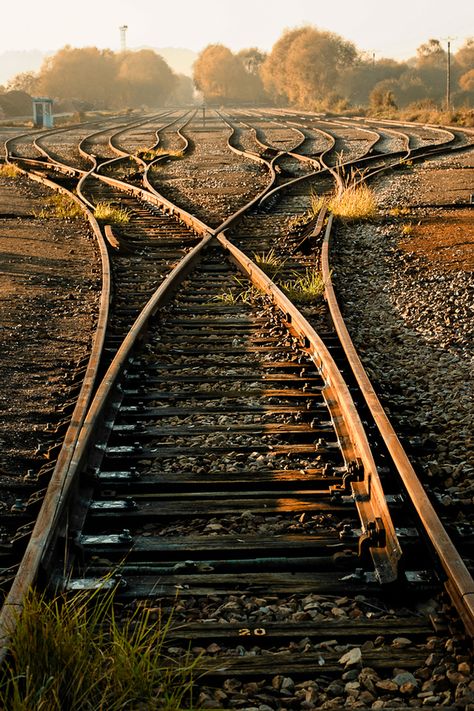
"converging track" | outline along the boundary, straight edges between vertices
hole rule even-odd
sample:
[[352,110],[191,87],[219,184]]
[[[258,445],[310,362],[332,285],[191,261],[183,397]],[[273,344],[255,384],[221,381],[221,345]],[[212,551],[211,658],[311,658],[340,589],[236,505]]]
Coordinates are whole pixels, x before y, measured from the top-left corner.
[[[7,159],[46,184],[71,192],[83,204],[101,249],[104,291],[98,329],[77,402],[56,462],[45,471],[50,482],[38,513],[38,494],[16,516],[32,536],[20,536],[2,547],[4,569],[17,569],[0,617],[5,657],[16,616],[31,584],[66,592],[113,587],[117,603],[130,610],[143,605],[175,612],[169,643],[172,656],[185,656],[189,641],[207,674],[198,686],[205,708],[289,708],[316,708],[333,696],[322,689],[353,681],[347,671],[369,669],[382,694],[394,668],[403,671],[412,685],[405,701],[418,689],[412,673],[425,666],[431,638],[447,624],[423,612],[422,603],[446,590],[467,635],[474,632],[474,585],[470,571],[472,539],[450,521],[441,521],[424,491],[366,375],[341,316],[331,278],[330,250],[333,218],[312,208],[316,196],[344,190],[350,173],[360,181],[426,155],[464,147],[463,139],[447,130],[331,119],[292,112],[248,111],[217,112],[169,111],[156,115],[55,131],[54,142],[42,135],[30,148],[27,135],[6,142]],[[303,302],[291,284],[322,269],[326,298]],[[97,223],[93,208],[104,202],[126,209],[130,220],[122,226]],[[368,681],[364,691],[376,698]]]

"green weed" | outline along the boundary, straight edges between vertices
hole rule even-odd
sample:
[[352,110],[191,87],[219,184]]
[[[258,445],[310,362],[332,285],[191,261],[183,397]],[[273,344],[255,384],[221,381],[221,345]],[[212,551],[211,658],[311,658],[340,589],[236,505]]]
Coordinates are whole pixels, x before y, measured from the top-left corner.
[[190,709],[190,692],[198,661],[186,653],[176,661],[166,655],[165,643],[172,619],[159,614],[157,620],[151,618],[150,608],[139,608],[128,618],[120,620],[113,603],[114,591],[99,591],[94,593],[81,592],[71,597],[61,595],[51,600],[34,592],[29,595],[12,639],[9,661],[4,667],[0,682],[0,707],[12,711],[44,710],[48,711],[114,711],[145,708],[150,711],[176,711]]
[[294,278],[281,283],[280,286],[288,298],[292,301],[302,304],[314,304],[320,300],[324,292],[324,281],[320,272],[314,269],[307,269],[303,275],[294,272]]
[[287,260],[277,255],[276,251],[272,247],[268,252],[259,254],[255,253],[253,255],[253,259],[255,262],[266,275],[273,280],[281,272],[285,265]]

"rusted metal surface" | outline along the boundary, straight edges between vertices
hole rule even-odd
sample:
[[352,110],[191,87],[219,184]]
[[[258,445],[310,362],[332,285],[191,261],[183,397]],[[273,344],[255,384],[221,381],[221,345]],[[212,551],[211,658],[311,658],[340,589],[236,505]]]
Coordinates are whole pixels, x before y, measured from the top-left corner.
[[222,235],[218,235],[217,239],[256,286],[270,296],[278,307],[285,315],[285,319],[290,329],[299,339],[324,377],[326,383],[324,394],[326,401],[331,403],[332,417],[347,464],[355,469],[355,480],[350,483],[363,525],[371,552],[384,583],[398,579],[401,549],[385,499],[384,493],[373,457],[361,422],[349,392],[340,372],[319,336],[296,308],[274,283],[249,258]]
[[0,612],[0,664],[6,653],[8,641],[15,626],[18,614],[22,607],[24,598],[35,581],[39,570],[44,551],[51,539],[59,514],[65,503],[65,494],[72,458],[93,392],[97,378],[99,363],[102,352],[107,324],[111,289],[111,274],[107,248],[98,224],[92,213],[86,208],[76,196],[43,177],[29,174],[30,178],[67,195],[81,206],[87,217],[94,233],[100,253],[102,269],[102,286],[97,323],[87,367],[77,400],[49,485],[48,490],[14,581]]
[[446,587],[470,635],[474,637],[474,581],[433,507],[389,419],[386,414],[361,362],[340,312],[331,277],[329,255],[332,221],[332,215],[328,223],[321,258],[321,264],[326,296],[335,328],[357,381],[376,424],[381,433],[399,474],[448,578]]

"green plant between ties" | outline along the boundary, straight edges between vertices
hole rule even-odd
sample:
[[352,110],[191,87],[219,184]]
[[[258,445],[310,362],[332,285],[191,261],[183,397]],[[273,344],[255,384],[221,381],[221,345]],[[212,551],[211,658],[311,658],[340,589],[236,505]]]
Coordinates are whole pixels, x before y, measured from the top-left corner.
[[115,590],[100,589],[93,592],[79,592],[72,596],[60,595],[50,600],[34,591],[29,594],[11,640],[9,657],[3,668],[0,678],[0,707],[12,711],[116,711],[127,708],[154,711],[193,711],[191,692],[194,678],[199,669],[199,658],[194,658],[186,651],[177,659],[170,659],[165,646],[172,623],[172,614],[164,614],[160,609],[155,621],[156,608],[138,607],[129,616],[122,619],[116,610],[114,600]]

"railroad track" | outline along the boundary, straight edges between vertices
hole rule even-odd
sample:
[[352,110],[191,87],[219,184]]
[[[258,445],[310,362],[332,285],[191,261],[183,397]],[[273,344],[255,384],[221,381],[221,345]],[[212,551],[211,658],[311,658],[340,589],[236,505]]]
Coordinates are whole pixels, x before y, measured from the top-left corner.
[[[172,632],[171,647],[180,655],[189,639],[198,650],[214,650],[200,661],[215,685],[230,684],[230,678],[257,678],[273,688],[274,704],[288,696],[288,684],[270,682],[276,671],[296,679],[319,676],[328,684],[353,666],[371,667],[381,680],[395,667],[409,671],[421,668],[432,636],[441,623],[416,611],[416,604],[439,591],[445,580],[468,629],[472,630],[472,589],[465,569],[461,589],[450,566],[436,562],[435,545],[424,542],[430,523],[407,494],[388,442],[380,436],[381,428],[327,313],[320,306],[304,310],[318,325],[318,333],[247,255],[292,249],[282,269],[288,274],[316,267],[322,243],[316,217],[303,225],[310,249],[301,251],[301,231],[288,240],[288,214],[296,218],[307,211],[312,191],[291,166],[301,149],[327,191],[336,159],[335,143],[327,139],[316,156],[314,128],[299,129],[299,144],[282,151],[262,142],[266,134],[255,132],[259,160],[266,162],[270,174],[277,160],[286,160],[287,180],[267,182],[267,190],[276,188],[271,217],[263,191],[214,230],[159,194],[92,173],[82,181],[81,192],[91,206],[103,199],[118,200],[133,213],[131,225],[117,236],[109,229],[116,292],[100,369],[104,373],[82,427],[77,430],[66,473],[57,470],[0,621],[5,634],[12,621],[11,613],[30,581],[30,563],[57,587],[66,591],[95,589],[104,576],[116,589],[117,600],[174,609],[179,628]],[[401,594],[406,608],[401,619],[390,610]],[[248,134],[236,149],[251,153]],[[371,134],[366,153],[383,140]],[[328,623],[321,615],[330,604],[334,612]],[[364,614],[371,607],[380,611],[375,621]],[[51,512],[56,528],[48,529]],[[410,644],[397,642],[406,634]]]

